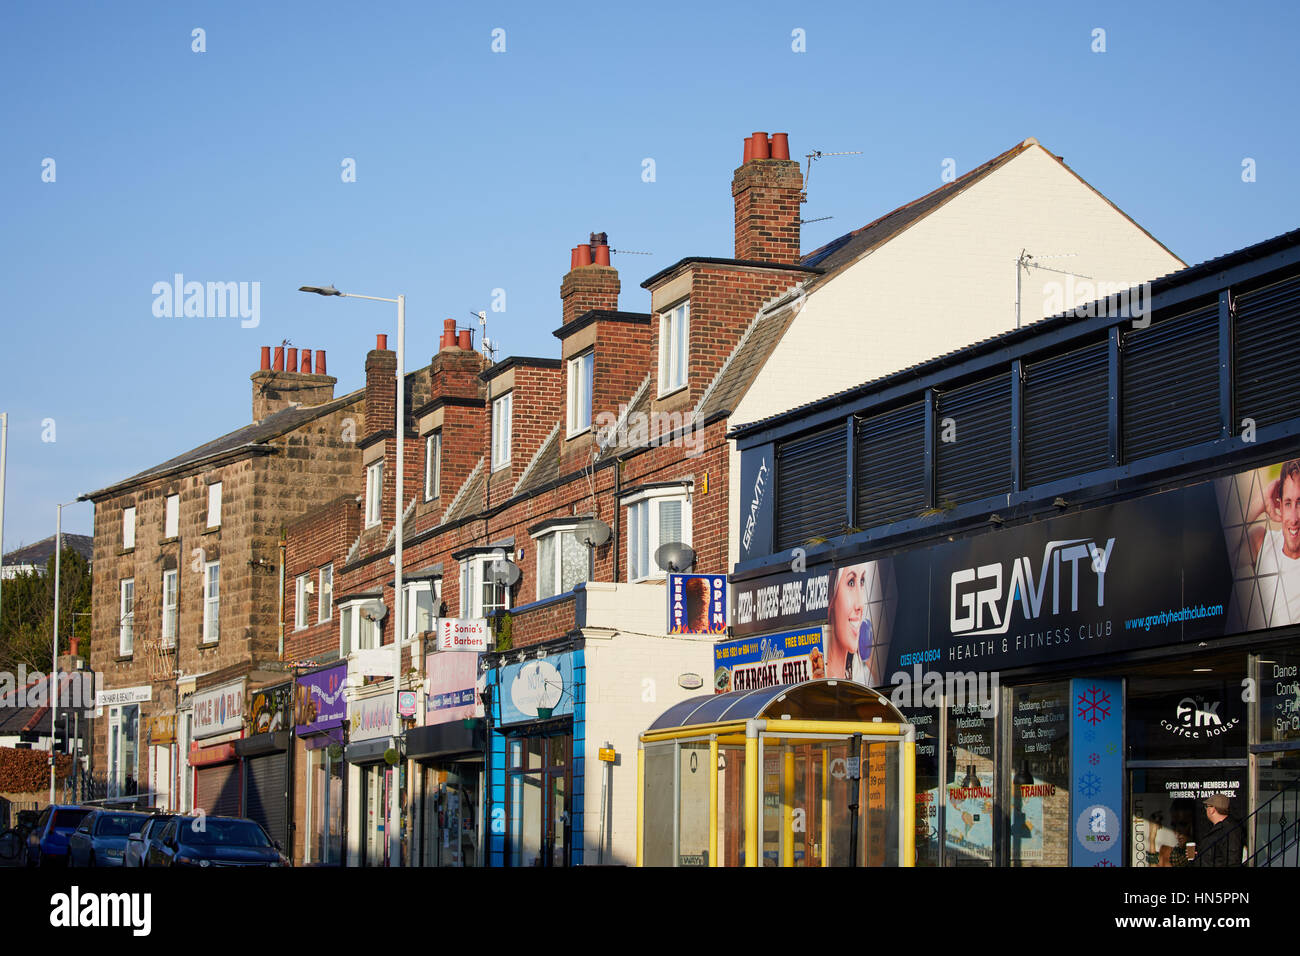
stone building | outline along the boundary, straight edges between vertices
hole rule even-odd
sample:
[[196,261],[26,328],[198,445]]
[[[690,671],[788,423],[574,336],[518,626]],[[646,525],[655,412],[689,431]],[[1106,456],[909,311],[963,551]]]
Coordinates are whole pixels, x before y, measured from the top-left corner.
[[94,503],[93,670],[99,675],[100,706],[94,734],[94,773],[104,781],[106,797],[136,797],[144,804],[183,810],[197,805],[211,812],[241,812],[245,784],[232,742],[244,735],[245,696],[251,706],[259,687],[287,679],[283,663],[283,535],[287,522],[359,481],[361,454],[354,438],[365,409],[361,390],[335,398],[336,379],[326,374],[325,353],[306,350],[264,347],[252,383],[252,423],[84,497]]

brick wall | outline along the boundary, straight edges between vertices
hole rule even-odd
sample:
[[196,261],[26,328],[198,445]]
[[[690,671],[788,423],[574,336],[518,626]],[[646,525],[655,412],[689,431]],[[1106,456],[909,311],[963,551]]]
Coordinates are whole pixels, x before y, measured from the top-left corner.
[[797,264],[800,258],[800,229],[802,178],[798,163],[790,160],[763,159],[749,161],[736,170],[732,185],[735,213],[735,259]]

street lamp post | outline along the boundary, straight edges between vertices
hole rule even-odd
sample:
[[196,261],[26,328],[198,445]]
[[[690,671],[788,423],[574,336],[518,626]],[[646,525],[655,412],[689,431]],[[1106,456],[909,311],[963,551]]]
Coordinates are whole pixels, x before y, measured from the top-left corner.
[[55,744],[56,736],[56,724],[58,705],[58,662],[59,640],[61,548],[61,517],[63,504],[57,504],[56,509],[56,525],[54,607],[50,704],[51,724],[49,764],[50,768],[50,805],[55,803],[56,772]]
[[394,298],[375,297],[341,292],[333,287],[304,287],[298,290],[325,296],[350,297],[397,304],[398,313],[396,402],[396,459],[394,611],[393,726],[394,742],[398,743],[399,761],[393,767],[393,779],[389,791],[387,831],[389,835],[389,867],[400,867],[400,808],[398,794],[400,779],[400,732],[401,722],[399,698],[402,656],[402,641],[405,624],[403,585],[404,446],[405,420],[404,351],[405,295]]

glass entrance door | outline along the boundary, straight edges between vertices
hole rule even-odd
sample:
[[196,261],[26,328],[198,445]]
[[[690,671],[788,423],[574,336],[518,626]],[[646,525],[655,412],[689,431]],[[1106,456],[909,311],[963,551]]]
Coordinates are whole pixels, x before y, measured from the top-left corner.
[[510,829],[510,862],[512,866],[566,866],[570,864],[571,828],[571,759],[572,737],[567,733],[514,738],[509,742],[510,784],[508,792]]

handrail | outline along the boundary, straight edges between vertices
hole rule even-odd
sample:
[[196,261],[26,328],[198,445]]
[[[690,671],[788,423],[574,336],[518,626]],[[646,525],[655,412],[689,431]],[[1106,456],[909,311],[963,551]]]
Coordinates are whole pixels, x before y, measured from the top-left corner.
[[[1253,835],[1255,848],[1254,853],[1248,853],[1244,864],[1232,863],[1227,865],[1269,866],[1300,840],[1300,774],[1218,838],[1197,849],[1196,857],[1188,862],[1192,866],[1202,866],[1204,860],[1211,858],[1211,850],[1240,832],[1244,839]],[[1272,819],[1265,813],[1277,800],[1282,811],[1277,823],[1278,832],[1274,835]],[[1260,844],[1260,829],[1262,821],[1267,823],[1266,839]],[[1283,844],[1274,851],[1272,846],[1280,840]],[[1262,863],[1260,859],[1267,851],[1268,856]],[[1288,819],[1287,808],[1291,810]]]

